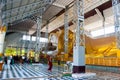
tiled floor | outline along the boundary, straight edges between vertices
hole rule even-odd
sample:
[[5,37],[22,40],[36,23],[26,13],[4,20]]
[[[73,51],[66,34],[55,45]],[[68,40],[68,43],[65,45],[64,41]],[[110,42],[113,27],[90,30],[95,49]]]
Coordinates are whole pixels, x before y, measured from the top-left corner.
[[44,66],[40,65],[36,65],[26,64],[19,65],[21,64],[15,64],[13,65],[9,65],[11,66],[5,65],[4,66],[4,70],[2,72],[1,78],[0,80],[2,79],[3,80],[120,80],[120,74],[116,73],[109,72],[97,70],[91,70],[87,69],[87,72],[92,72],[97,74],[98,75],[94,77],[87,79],[89,78],[82,78],[76,79],[68,76],[66,77],[60,77],[62,72],[63,72],[63,70],[61,67],[58,71],[58,68],[56,67],[53,68],[52,72],[48,72],[47,69],[47,65],[42,65]]
[[[79,79],[72,79],[74,78],[68,76],[64,77],[59,77],[62,75],[63,69],[61,68],[58,69],[58,67],[53,67],[53,68],[52,72],[48,72],[47,69],[47,65],[37,65],[25,64],[19,65],[21,64],[15,64],[13,65],[9,65],[11,66],[5,65],[4,66],[4,71],[3,69],[1,79],[6,80],[22,80],[20,79],[24,80],[22,79],[27,80],[78,80]],[[86,78],[78,78],[80,79],[79,80],[83,80],[83,79],[86,80]]]
[[16,64],[12,65],[9,65],[11,66],[5,65],[4,66],[4,71],[3,69],[1,78],[3,79],[7,79],[20,78],[27,78],[40,77],[55,76],[61,75],[60,74],[61,72],[57,70],[59,69],[53,69],[52,72],[48,72],[47,70],[47,66],[43,65],[45,66],[37,65],[25,64],[19,65],[21,64]]

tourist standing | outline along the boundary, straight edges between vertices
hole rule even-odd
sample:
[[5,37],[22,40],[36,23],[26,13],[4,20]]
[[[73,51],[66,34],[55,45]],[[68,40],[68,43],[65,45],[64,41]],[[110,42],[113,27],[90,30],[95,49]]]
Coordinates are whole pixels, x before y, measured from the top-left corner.
[[48,58],[48,64],[49,66],[48,71],[50,71],[51,73],[52,69],[52,65],[53,67],[52,61],[52,57],[50,55]]

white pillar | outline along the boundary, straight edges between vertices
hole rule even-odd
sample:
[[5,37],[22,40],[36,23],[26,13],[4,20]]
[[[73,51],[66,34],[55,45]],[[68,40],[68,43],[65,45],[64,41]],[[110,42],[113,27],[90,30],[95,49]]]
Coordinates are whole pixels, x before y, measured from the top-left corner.
[[73,52],[73,73],[85,73],[85,45],[84,41],[85,43],[84,36],[84,30],[83,26],[84,18],[83,5],[83,1],[85,0],[75,0],[74,7],[75,12],[74,10],[75,13],[74,14],[75,19],[74,17],[75,21],[76,31],[76,37],[75,44]]
[[114,15],[114,22],[115,26],[116,40],[117,48],[120,49],[120,1],[118,0],[112,0],[113,9]]
[[[3,52],[4,47],[4,43],[5,35],[6,31],[0,30],[0,54],[4,53]],[[2,29],[6,27],[2,27],[1,25],[0,29]]]
[[73,73],[85,73],[85,48],[82,46],[75,46],[73,52],[74,53],[73,56]]
[[2,4],[4,3],[0,3],[0,54],[4,53],[3,52],[4,46],[4,42],[6,30],[6,28],[7,27],[3,26],[2,17],[2,9],[4,5]]

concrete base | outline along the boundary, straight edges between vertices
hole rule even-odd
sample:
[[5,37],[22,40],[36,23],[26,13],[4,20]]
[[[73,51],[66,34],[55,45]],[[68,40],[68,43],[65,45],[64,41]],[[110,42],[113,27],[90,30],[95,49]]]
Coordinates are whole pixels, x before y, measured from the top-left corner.
[[63,74],[72,74],[72,72],[63,72]]
[[84,73],[76,74],[78,73],[73,73],[72,76],[74,78],[91,78],[97,75],[95,74],[97,73]]
[[85,73],[85,66],[73,66],[73,73]]

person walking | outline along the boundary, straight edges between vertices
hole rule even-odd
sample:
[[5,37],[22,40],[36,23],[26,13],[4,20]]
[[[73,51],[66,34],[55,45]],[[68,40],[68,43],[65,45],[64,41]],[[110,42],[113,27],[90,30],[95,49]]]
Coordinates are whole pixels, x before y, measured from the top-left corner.
[[4,59],[5,64],[7,64],[7,56],[5,56]]
[[52,65],[53,67],[52,61],[52,57],[50,55],[48,58],[48,64],[49,66],[48,71],[50,71],[51,73],[52,69]]

